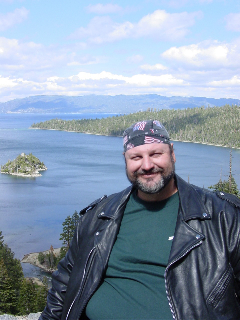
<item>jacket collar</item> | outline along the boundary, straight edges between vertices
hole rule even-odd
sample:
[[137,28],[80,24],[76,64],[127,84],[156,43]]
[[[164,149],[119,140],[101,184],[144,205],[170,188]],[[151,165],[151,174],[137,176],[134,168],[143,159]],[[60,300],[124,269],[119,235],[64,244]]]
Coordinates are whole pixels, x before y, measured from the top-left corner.
[[132,186],[129,186],[129,187],[120,192],[115,194],[111,196],[110,197],[109,201],[107,206],[105,206],[105,211],[101,211],[98,215],[99,218],[105,218],[117,220],[116,219],[120,217],[118,216],[122,217],[124,210],[131,193],[133,189]]
[[[194,219],[201,219],[199,220],[211,219],[208,208],[204,204],[202,199],[197,191],[198,187],[195,187],[185,181],[177,175],[175,175],[175,179],[179,194],[180,206],[183,218],[186,221]],[[98,214],[99,218],[117,219],[123,214],[125,207],[130,195],[133,191],[133,187],[129,185],[129,187],[122,191],[116,194],[112,195],[109,201],[105,211],[103,211]]]

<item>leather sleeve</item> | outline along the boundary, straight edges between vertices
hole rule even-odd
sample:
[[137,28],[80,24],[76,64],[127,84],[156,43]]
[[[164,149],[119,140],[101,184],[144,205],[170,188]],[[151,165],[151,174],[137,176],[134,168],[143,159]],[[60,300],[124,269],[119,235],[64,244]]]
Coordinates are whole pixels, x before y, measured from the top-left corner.
[[217,191],[216,193],[218,197],[227,202],[228,204],[228,208],[227,206],[226,212],[233,218],[233,222],[228,229],[229,247],[231,255],[231,263],[234,271],[235,283],[235,288],[236,296],[240,304],[240,198],[236,197],[235,195]]
[[[78,234],[77,230],[80,228],[76,228],[76,230],[68,251],[65,257],[59,262],[57,270],[53,272],[52,277],[52,288],[48,291],[47,304],[39,319],[40,320],[61,319],[63,306],[64,301],[69,280],[76,256],[78,251]],[[78,223],[81,224],[81,217]]]
[[52,274],[52,288],[49,290],[47,298],[47,304],[39,319],[40,320],[47,320],[56,319],[60,320],[62,316],[64,301],[66,304],[66,293],[69,281],[75,261],[79,251],[80,247],[80,240],[82,223],[84,215],[89,211],[96,212],[93,209],[101,202],[107,197],[103,196],[93,202],[87,207],[80,211],[80,218],[72,240],[68,251],[65,257],[59,262],[57,270]]

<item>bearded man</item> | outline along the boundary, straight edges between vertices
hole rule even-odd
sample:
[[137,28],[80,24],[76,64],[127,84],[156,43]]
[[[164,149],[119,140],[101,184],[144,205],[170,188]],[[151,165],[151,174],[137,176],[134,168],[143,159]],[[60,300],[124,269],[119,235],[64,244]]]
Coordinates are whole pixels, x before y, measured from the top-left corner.
[[81,211],[81,217],[70,247],[64,259],[59,263],[57,271],[52,275],[52,287],[49,291],[47,305],[39,319],[56,319],[83,320],[114,319],[149,320],[153,319],[166,320],[172,319],[187,320],[240,319],[240,235],[240,200],[233,195],[211,192],[187,183],[175,174],[175,153],[167,131],[158,120],[140,121],[126,129],[123,136],[126,173],[131,186],[120,192],[97,200]]

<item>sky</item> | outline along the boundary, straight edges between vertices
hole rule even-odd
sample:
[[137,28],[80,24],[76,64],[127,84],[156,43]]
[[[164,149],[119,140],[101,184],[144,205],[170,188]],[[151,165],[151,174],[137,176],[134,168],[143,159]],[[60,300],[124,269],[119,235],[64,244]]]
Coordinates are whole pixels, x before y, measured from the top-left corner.
[[0,0],[0,102],[37,95],[64,95],[73,96],[94,94],[99,95],[116,95],[157,94],[165,96],[187,96],[221,98],[240,98],[240,0],[142,0],[120,1],[40,0]]

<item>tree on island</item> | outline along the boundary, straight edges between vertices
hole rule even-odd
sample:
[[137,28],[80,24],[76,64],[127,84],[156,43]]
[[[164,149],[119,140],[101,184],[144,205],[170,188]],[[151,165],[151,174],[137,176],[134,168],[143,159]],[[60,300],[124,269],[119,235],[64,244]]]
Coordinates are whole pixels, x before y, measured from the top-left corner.
[[8,160],[6,164],[1,166],[1,173],[9,174],[13,175],[24,176],[28,177],[29,176],[41,176],[38,171],[42,171],[47,170],[47,167],[36,157],[31,153],[27,156],[24,152],[17,157],[17,158],[12,161]]

